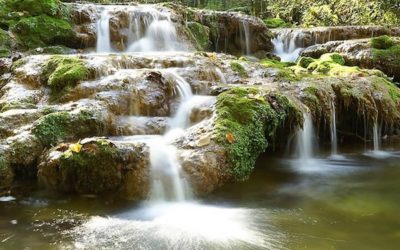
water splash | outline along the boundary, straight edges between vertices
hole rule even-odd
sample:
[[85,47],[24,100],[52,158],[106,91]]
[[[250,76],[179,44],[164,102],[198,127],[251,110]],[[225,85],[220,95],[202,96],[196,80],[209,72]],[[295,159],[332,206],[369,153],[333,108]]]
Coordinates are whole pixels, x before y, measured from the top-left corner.
[[177,51],[187,51],[187,45],[180,41],[179,41],[175,26],[171,19],[170,15],[167,11],[159,10],[154,7],[149,5],[128,6],[109,5],[111,6],[105,6],[97,23],[97,44],[96,53],[106,53],[113,52],[110,33],[110,19],[113,13],[119,11],[127,12],[130,18],[129,29],[128,28],[127,48],[124,52],[132,52]]
[[96,24],[97,33],[97,37],[96,52],[99,53],[105,53],[112,52],[113,50],[111,45],[110,28],[109,22],[110,20],[109,10],[105,8],[101,13],[100,17]]
[[299,42],[301,33],[300,31],[294,31],[289,29],[285,29],[278,33],[275,38],[271,39],[274,46],[274,50],[273,53],[278,56],[280,57],[282,62],[295,62],[298,58],[302,49],[304,48],[299,46]]

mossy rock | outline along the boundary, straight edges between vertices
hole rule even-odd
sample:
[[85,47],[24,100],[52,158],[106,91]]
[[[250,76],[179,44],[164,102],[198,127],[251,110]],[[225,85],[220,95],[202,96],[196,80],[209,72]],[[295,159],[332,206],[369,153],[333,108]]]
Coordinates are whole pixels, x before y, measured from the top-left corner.
[[242,77],[246,77],[248,76],[245,68],[238,59],[237,61],[232,61],[230,64],[232,70],[237,73]]
[[45,146],[49,146],[61,141],[77,139],[90,135],[101,135],[103,131],[104,127],[101,121],[101,117],[90,111],[83,110],[77,113],[57,112],[46,115],[41,118],[35,123],[33,127],[32,132]]
[[291,80],[295,81],[299,79],[299,76],[295,74],[291,66],[293,66],[293,63],[287,62],[281,62],[277,60],[271,59],[264,59],[259,63],[264,67],[276,69],[278,74],[278,78],[285,80]]
[[61,90],[68,86],[73,87],[77,85],[81,81],[87,78],[89,71],[85,64],[83,60],[71,57],[53,56],[43,65],[43,74],[42,81],[53,90]]
[[266,149],[267,145],[266,132],[267,124],[277,124],[277,116],[275,112],[264,98],[262,93],[258,90],[254,88],[233,88],[219,95],[217,101],[217,108],[216,129],[217,139],[220,144],[224,145],[227,151],[228,159],[233,167],[232,171],[234,176],[237,180],[242,180],[247,178],[253,169],[258,156]]
[[333,62],[340,65],[345,65],[345,62],[344,57],[337,53],[327,53],[322,55],[319,60],[323,62]]
[[8,33],[5,31],[1,29],[0,30],[0,58],[3,57],[9,57],[11,54],[11,39]]
[[40,16],[28,17],[24,17],[11,27],[12,32],[16,35],[17,43],[21,46],[25,48],[31,49],[39,47],[45,47],[51,45],[57,45],[61,44],[66,45],[70,44],[73,40],[75,36],[73,29],[71,25],[68,21],[58,18],[52,17],[45,15],[38,15]]
[[297,61],[297,65],[303,68],[307,68],[311,63],[315,62],[315,59],[314,59],[310,57],[300,57]]
[[375,38],[372,38],[370,41],[372,48],[377,49],[388,49],[395,45],[395,41],[390,37],[386,35],[378,37]]
[[190,31],[190,32],[196,41],[197,47],[199,50],[206,51],[210,49],[210,44],[211,46],[210,39],[210,30],[208,27],[201,24],[197,22],[189,22],[188,21],[187,26]]
[[392,37],[391,41],[385,45],[380,44],[379,46],[374,45],[383,49],[373,48],[372,51],[373,61],[377,68],[383,70],[388,76],[393,76],[395,81],[400,81],[400,41],[394,40]]
[[34,16],[38,15],[45,14],[52,16],[56,16],[59,11],[60,5],[60,1],[58,0],[6,0],[6,5],[11,9],[16,11],[25,12],[29,13],[29,15]]

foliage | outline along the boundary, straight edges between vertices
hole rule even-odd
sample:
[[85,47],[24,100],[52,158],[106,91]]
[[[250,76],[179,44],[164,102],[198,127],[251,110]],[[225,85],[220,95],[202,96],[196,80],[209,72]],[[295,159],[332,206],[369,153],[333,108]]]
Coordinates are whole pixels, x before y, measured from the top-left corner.
[[322,5],[320,6],[314,6],[309,8],[304,14],[302,21],[303,25],[307,27],[314,26],[334,26],[339,24],[339,19],[337,15],[332,12],[331,8],[327,5]]
[[11,39],[8,33],[5,31],[1,29],[0,30],[0,58],[3,57],[9,57],[11,54]]
[[270,18],[264,19],[264,22],[268,28],[282,28],[291,27],[291,24],[287,23],[282,19],[278,17],[276,18]]

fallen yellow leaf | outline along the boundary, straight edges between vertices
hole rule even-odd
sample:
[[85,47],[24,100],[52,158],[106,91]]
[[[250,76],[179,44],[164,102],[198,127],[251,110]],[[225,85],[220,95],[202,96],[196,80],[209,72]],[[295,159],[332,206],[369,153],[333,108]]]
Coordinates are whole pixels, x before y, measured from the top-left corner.
[[227,135],[226,133],[226,138],[228,142],[232,144],[236,141],[234,135],[232,133],[228,133]]
[[81,151],[82,147],[82,146],[78,141],[78,143],[71,145],[70,148],[72,152],[79,153]]

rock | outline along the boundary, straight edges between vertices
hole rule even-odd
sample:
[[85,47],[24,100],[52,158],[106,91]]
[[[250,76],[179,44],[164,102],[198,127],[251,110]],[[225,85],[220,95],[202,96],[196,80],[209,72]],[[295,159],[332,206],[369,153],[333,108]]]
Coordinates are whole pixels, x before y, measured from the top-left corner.
[[[212,50],[218,52],[223,52],[236,55],[244,54],[246,53],[245,34],[247,28],[249,35],[250,33],[252,38],[248,37],[250,43],[248,44],[250,53],[254,53],[261,50],[268,51],[272,51],[273,47],[271,40],[271,35],[268,29],[261,19],[235,12],[223,12],[195,9],[188,10],[189,21],[197,22],[208,27],[210,31],[210,38],[212,45]],[[238,36],[239,30],[243,35]]]
[[[39,165],[38,177],[40,184],[50,189],[65,192],[70,192],[84,194],[99,194],[107,192],[115,192],[115,194],[128,199],[140,199],[144,198],[149,190],[149,162],[147,149],[143,144],[125,145],[118,145],[106,139],[100,138],[91,138],[77,143],[78,147],[74,144],[66,145],[62,144],[50,150],[43,156]],[[80,150],[71,150],[75,147]]]
[[390,28],[382,26],[334,26],[332,27],[300,28],[290,29],[273,29],[271,30],[274,35],[284,37],[288,39],[293,39],[297,47],[304,48],[317,44],[321,44],[333,41],[349,40],[370,38],[373,37],[385,35],[394,36],[400,36],[400,27],[392,27]]
[[209,145],[211,142],[211,136],[209,135],[205,135],[203,136],[198,140],[197,145],[199,147],[201,147]]
[[346,62],[346,65],[356,66],[369,69],[379,69],[390,77],[394,77],[394,81],[400,81],[400,65],[397,61],[397,58],[400,58],[400,50],[395,48],[400,48],[400,41],[393,37],[393,41],[398,40],[389,47],[385,49],[375,48],[371,45],[374,39],[366,39],[343,41],[328,42],[328,43],[312,46],[302,51],[300,56],[306,56],[316,58],[327,52],[331,53],[333,52],[341,54],[344,58]]

